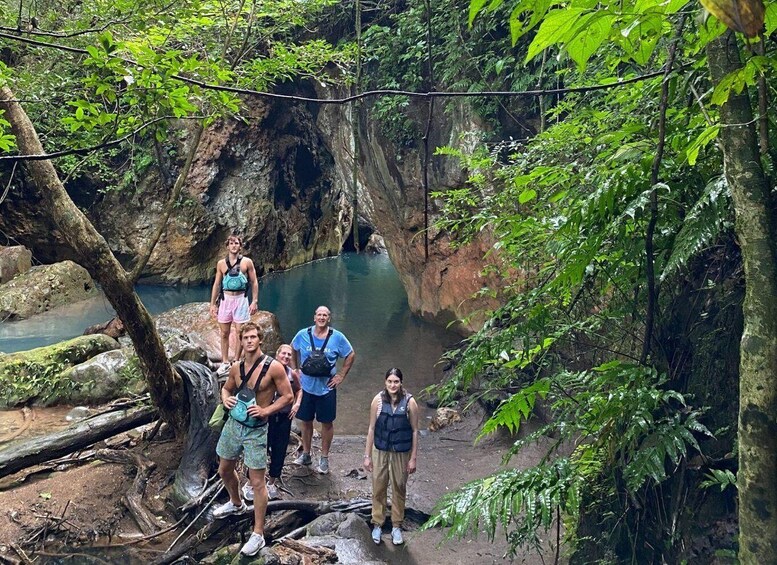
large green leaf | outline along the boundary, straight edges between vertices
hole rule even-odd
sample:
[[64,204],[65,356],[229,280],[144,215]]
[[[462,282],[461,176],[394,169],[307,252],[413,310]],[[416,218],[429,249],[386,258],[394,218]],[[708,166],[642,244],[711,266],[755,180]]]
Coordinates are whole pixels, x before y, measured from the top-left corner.
[[564,43],[570,39],[578,28],[580,16],[588,10],[582,8],[567,8],[563,9],[559,9],[549,12],[538,29],[537,33],[529,47],[525,61],[528,62],[545,49],[553,45]]
[[615,16],[606,12],[600,12],[593,15],[592,19],[567,43],[566,48],[569,55],[577,65],[580,71],[584,70],[587,62],[593,54],[601,45],[604,40],[609,36]]

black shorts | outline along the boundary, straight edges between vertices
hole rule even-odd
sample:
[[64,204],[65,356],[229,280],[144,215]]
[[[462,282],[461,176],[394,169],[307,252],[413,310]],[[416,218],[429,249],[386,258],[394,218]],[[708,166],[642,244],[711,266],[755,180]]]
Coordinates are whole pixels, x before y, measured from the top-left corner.
[[336,389],[334,389],[322,396],[315,395],[303,390],[302,399],[296,417],[301,420],[307,422],[311,421],[315,418],[319,423],[330,423],[334,421],[336,417]]

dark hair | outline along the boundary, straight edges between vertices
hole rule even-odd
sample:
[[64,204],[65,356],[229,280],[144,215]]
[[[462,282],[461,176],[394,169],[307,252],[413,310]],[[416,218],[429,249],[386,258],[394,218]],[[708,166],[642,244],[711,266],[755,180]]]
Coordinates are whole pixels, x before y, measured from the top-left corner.
[[263,339],[263,333],[257,324],[249,321],[241,326],[239,333],[239,338],[241,339],[246,331],[251,330],[256,330],[260,343]]
[[[400,399],[404,397],[406,393],[401,383],[403,382],[403,376],[402,371],[398,368],[392,367],[385,373],[384,381],[390,376],[396,376],[400,381],[400,387],[398,392],[398,396]],[[382,400],[386,402],[391,403],[391,396],[385,386],[384,389],[381,394],[382,394]]]

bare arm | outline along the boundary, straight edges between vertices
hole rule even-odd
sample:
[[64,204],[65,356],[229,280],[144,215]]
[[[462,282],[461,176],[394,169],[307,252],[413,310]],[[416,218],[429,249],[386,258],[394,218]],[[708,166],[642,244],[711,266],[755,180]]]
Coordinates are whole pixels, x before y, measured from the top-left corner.
[[253,261],[248,259],[247,272],[248,278],[251,283],[252,301],[249,307],[249,313],[253,315],[258,310],[259,286],[258,279]]
[[345,377],[350,370],[353,364],[355,357],[355,351],[352,351],[345,359],[342,367],[327,383],[330,388],[335,388],[344,381]]
[[234,395],[237,389],[237,383],[236,376],[239,370],[236,364],[230,370],[229,375],[221,390],[221,400],[226,409],[232,409],[238,401]]
[[289,419],[293,419],[300,407],[302,398],[302,393],[301,382],[298,369],[291,369],[292,381],[292,390],[295,396],[293,404],[289,415]]
[[374,430],[377,417],[377,413],[380,406],[381,405],[380,394],[377,394],[372,400],[370,408],[370,419],[365,449],[363,465],[365,470],[372,472],[373,470],[373,464],[371,455],[374,445]]
[[409,475],[415,472],[417,467],[418,432],[419,414],[419,409],[414,398],[411,398],[408,403],[408,416],[411,427],[413,431],[412,436],[412,444],[410,458],[407,465],[407,471]]
[[217,312],[216,307],[216,303],[220,294],[223,274],[220,268],[221,261],[218,261],[216,268],[216,273],[214,281],[211,292],[210,303],[210,312],[213,317],[215,317]]
[[300,365],[299,364],[299,351],[293,348],[292,349],[292,357],[290,363],[291,366],[293,370],[298,370]]

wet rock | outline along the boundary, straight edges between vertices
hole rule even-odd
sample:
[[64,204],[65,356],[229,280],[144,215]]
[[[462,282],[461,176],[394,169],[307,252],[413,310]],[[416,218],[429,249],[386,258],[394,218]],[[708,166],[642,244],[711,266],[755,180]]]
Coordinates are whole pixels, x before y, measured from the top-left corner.
[[69,422],[79,421],[88,418],[92,413],[91,409],[85,406],[77,406],[68,412],[64,419]]
[[194,345],[187,339],[183,336],[179,335],[173,335],[164,340],[164,345],[166,354],[172,363],[183,360],[192,361],[206,365],[208,364],[208,355],[203,349]]
[[117,316],[108,321],[90,326],[84,330],[83,335],[89,335],[97,333],[102,333],[114,338],[117,339],[125,334],[125,329],[122,321]]
[[22,246],[14,246],[10,247],[0,247],[0,285],[8,282],[16,276],[30,270],[31,266],[31,252],[26,248]]
[[457,422],[461,422],[462,420],[460,414],[455,410],[451,408],[438,408],[429,426],[429,431],[436,431]]
[[380,254],[387,253],[386,245],[383,237],[377,234],[373,233],[370,237],[367,244],[365,248],[365,252],[376,254]]
[[70,380],[72,384],[69,391],[48,397],[44,392],[38,400],[39,404],[81,403],[89,405],[94,405],[123,396],[130,392],[138,393],[144,389],[144,382],[137,361],[130,362],[130,358],[125,350],[117,349],[99,354],[88,360],[62,372],[61,378]]
[[0,408],[6,408],[18,405],[45,400],[47,404],[56,403],[57,398],[67,396],[73,387],[72,380],[62,376],[64,371],[101,353],[120,348],[117,341],[103,334],[80,336],[70,340],[39,348],[0,356]]
[[35,267],[0,286],[0,320],[15,320],[24,319],[51,310],[57,306],[74,303],[85,299],[97,293],[94,283],[86,270],[72,261],[65,261],[55,264]]
[[[174,335],[181,336],[195,347],[204,351],[211,360],[221,360],[220,329],[218,323],[209,315],[209,302],[183,304],[156,316],[156,327],[165,340]],[[264,335],[262,350],[268,354],[273,355],[282,342],[279,324],[274,314],[266,311],[259,311],[251,317],[251,321],[257,324]],[[237,332],[233,329],[230,336],[230,351],[233,356],[237,342]]]

